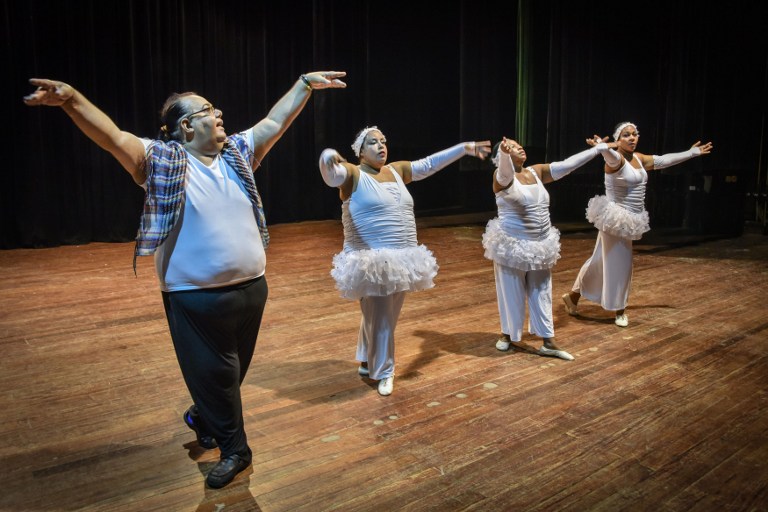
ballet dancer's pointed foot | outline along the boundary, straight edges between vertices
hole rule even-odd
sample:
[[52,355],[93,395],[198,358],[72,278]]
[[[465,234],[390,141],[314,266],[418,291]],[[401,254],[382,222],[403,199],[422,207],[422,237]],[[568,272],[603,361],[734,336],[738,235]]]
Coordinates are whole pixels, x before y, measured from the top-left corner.
[[569,315],[574,316],[578,316],[577,305],[572,300],[569,293],[565,293],[562,297],[565,304],[565,307]]
[[573,361],[574,357],[566,351],[557,349],[552,349],[545,347],[547,346],[542,346],[538,351],[540,355],[552,357],[557,357],[569,361]]

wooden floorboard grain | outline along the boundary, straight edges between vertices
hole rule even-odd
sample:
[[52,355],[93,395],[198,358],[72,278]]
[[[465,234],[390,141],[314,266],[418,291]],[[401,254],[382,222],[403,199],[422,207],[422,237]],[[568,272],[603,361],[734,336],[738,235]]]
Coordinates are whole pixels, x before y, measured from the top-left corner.
[[[330,276],[331,260],[343,243],[339,221],[272,225],[267,274],[270,294],[254,359],[242,389],[246,429],[254,455],[253,465],[223,490],[206,489],[203,478],[218,459],[218,450],[202,451],[180,417],[190,403],[172,348],[151,258],[140,258],[135,276],[132,267],[133,244],[103,244],[0,251],[0,460],[5,478],[0,510],[29,511],[483,511],[768,511],[768,308],[768,238],[748,230],[738,238],[681,239],[652,232],[635,245],[629,328],[615,327],[611,313],[583,300],[578,318],[566,314],[561,299],[595,244],[594,230],[562,230],[562,256],[553,272],[554,317],[558,343],[577,358],[570,362],[519,351],[499,352],[494,347],[499,328],[492,263],[482,257],[483,220],[450,221],[420,220],[419,238],[435,255],[440,266],[435,288],[408,295],[397,330],[395,390],[389,398],[377,395],[375,382],[357,375],[354,357],[360,314],[357,302],[341,299]],[[523,340],[537,349],[541,342],[526,333]]]

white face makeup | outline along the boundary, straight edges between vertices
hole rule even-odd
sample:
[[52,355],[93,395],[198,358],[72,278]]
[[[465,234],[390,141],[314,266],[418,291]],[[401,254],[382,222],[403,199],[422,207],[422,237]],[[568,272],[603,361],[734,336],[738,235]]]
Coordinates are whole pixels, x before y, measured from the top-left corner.
[[372,127],[367,127],[361,130],[356,137],[356,138],[351,147],[355,155],[359,158],[363,144],[368,133],[373,130],[378,130],[377,126],[370,126]]
[[360,149],[360,155],[361,162],[365,162],[374,167],[378,168],[386,163],[387,157],[387,151],[386,138],[378,129],[371,129],[366,135]]

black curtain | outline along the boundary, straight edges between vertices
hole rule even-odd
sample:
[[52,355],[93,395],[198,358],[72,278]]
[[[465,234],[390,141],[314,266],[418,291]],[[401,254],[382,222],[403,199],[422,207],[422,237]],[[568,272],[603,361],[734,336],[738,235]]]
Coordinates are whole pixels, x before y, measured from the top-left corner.
[[[636,4],[637,12],[623,12],[614,6],[553,2],[509,2],[501,8],[489,0],[439,2],[300,0],[294,2],[170,0],[125,0],[121,2],[2,0],[4,77],[1,94],[8,114],[1,132],[7,148],[2,191],[0,248],[36,247],[104,241],[128,241],[134,238],[144,193],[116,161],[81,134],[59,108],[25,107],[21,98],[32,90],[27,81],[31,77],[57,78],[75,86],[125,130],[151,139],[158,131],[158,110],[170,92],[197,91],[222,110],[228,132],[243,130],[260,120],[303,71],[347,70],[347,90],[319,91],[267,157],[257,175],[269,224],[340,217],[338,193],[321,182],[316,160],[324,147],[333,147],[352,160],[350,145],[358,129],[375,124],[387,134],[391,160],[417,159],[461,141],[522,136],[531,164],[563,158],[585,148],[584,139],[594,134],[609,135],[618,121],[632,120],[641,131],[640,152],[655,154],[684,150],[697,140],[715,142],[713,154],[652,175],[647,198],[653,226],[698,226],[723,219],[711,212],[726,211],[726,224],[743,222],[744,191],[757,186],[766,145],[764,127],[768,50],[761,31],[766,9],[759,2],[731,3],[712,11],[680,1]],[[467,157],[428,180],[410,185],[419,216],[495,210],[489,165]],[[596,159],[579,172],[550,187],[554,221],[582,221],[587,200],[602,189],[601,162]]]

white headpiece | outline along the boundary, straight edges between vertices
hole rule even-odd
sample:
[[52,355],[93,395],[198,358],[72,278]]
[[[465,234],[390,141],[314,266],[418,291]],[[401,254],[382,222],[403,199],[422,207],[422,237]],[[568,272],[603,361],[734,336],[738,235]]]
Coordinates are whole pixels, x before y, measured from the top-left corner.
[[373,130],[379,130],[375,125],[370,127],[366,127],[360,131],[354,142],[351,146],[355,155],[359,158],[361,148],[367,134],[368,133]]
[[[622,122],[616,129],[613,135],[614,140],[617,141],[623,129],[630,125],[635,127],[637,130],[637,125],[631,122]],[[638,134],[639,136],[639,131]]]

